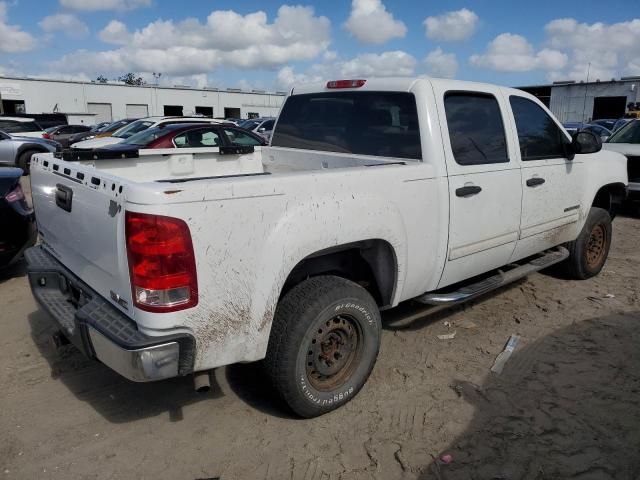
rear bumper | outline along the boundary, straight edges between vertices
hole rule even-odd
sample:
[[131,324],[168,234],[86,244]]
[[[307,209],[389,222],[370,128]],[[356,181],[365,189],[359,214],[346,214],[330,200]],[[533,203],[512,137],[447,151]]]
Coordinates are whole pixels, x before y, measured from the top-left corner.
[[87,356],[97,359],[124,377],[137,382],[154,381],[188,374],[193,371],[195,341],[193,336],[186,333],[178,333],[160,336],[148,336],[139,331],[136,324],[105,300],[66,268],[40,246],[36,246],[25,251],[29,280],[34,297],[70,341]]
[[629,182],[628,189],[628,200],[636,202],[640,201],[640,182]]

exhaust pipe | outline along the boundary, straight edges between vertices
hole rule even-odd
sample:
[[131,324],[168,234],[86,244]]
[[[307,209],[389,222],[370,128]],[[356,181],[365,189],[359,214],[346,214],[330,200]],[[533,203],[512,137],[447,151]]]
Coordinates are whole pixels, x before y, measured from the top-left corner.
[[193,374],[194,380],[194,388],[196,392],[200,393],[204,393],[210,391],[210,371],[200,371],[202,372],[197,372]]

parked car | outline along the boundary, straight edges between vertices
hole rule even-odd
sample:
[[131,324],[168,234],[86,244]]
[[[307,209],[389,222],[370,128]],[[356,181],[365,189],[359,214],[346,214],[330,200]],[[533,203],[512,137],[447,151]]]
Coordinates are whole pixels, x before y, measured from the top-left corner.
[[89,132],[92,130],[90,126],[84,125],[63,125],[46,129],[43,138],[54,140],[61,144],[64,148],[69,147],[71,137],[76,134]]
[[627,157],[627,166],[629,182],[628,189],[629,196],[628,199],[634,206],[639,214],[640,212],[640,118],[629,122],[619,129],[615,131],[605,144],[603,144],[603,148],[609,150],[621,153]]
[[18,167],[22,169],[25,175],[29,174],[31,158],[35,153],[54,152],[61,150],[61,145],[55,141],[42,138],[20,136],[16,135],[10,135],[4,132],[0,131],[0,167]]
[[587,124],[579,122],[564,122],[563,125],[566,131],[572,136],[576,133],[580,131],[589,131],[600,137],[601,141],[603,142],[607,140],[611,134],[611,131],[600,125],[591,124]]
[[591,132],[600,137],[601,141],[604,142],[611,136],[612,132],[608,129],[603,126],[594,124],[587,124],[582,127],[579,131],[587,131]]
[[261,118],[249,119],[241,122],[238,126],[249,131],[251,131],[263,137],[268,142],[271,137],[275,122],[275,118],[271,117]]
[[106,125],[103,123],[96,125],[87,132],[83,132],[71,135],[69,139],[69,145],[72,145],[81,141],[110,136],[121,128],[133,122],[138,119],[122,119],[120,120],[106,123]]
[[6,267],[17,260],[25,249],[33,245],[37,237],[33,211],[28,205],[19,182],[23,172],[20,168],[0,168],[0,226],[0,268]]
[[612,132],[614,132],[618,130],[622,127],[624,126],[632,120],[631,118],[621,118],[616,121],[612,129],[611,128]]
[[225,145],[263,146],[267,143],[263,137],[230,124],[216,124],[198,123],[196,124],[172,124],[153,127],[131,136],[123,142],[100,147],[100,150],[122,151],[136,149],[194,148],[217,147]]
[[150,128],[162,125],[166,125],[178,123],[201,123],[220,124],[225,122],[221,120],[202,117],[181,117],[171,116],[169,117],[149,117],[137,120],[121,128],[108,137],[98,138],[77,143],[72,145],[72,148],[84,149],[104,147],[108,145],[122,142],[135,134]]
[[566,131],[572,136],[580,130],[585,124],[581,122],[565,122],[562,124]]
[[599,119],[595,120],[591,120],[590,124],[599,125],[605,128],[610,131],[612,131],[617,119]]
[[42,138],[44,131],[32,118],[0,116],[0,131],[10,134],[16,134],[21,136],[38,138]]
[[295,87],[284,103],[268,150],[234,146],[179,154],[139,150],[136,168],[120,154],[97,159],[67,161],[46,153],[35,157],[32,168],[33,197],[39,228],[47,242],[26,252],[31,287],[37,301],[64,333],[84,353],[133,381],[148,381],[193,374],[198,385],[206,385],[210,369],[234,363],[262,360],[279,396],[301,417],[318,416],[343,405],[357,395],[375,365],[382,334],[380,311],[410,299],[429,305],[454,306],[556,263],[571,278],[584,279],[598,275],[606,262],[612,237],[612,217],[628,183],[624,156],[601,149],[600,139],[587,130],[570,138],[548,109],[535,97],[517,89],[453,80],[399,78],[333,81]]

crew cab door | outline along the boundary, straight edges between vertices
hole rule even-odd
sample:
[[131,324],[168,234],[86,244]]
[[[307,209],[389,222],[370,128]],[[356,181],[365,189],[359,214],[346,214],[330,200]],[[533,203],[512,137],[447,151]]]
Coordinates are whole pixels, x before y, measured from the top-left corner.
[[488,271],[508,263],[517,241],[520,221],[522,189],[519,164],[514,155],[515,146],[506,133],[508,119],[505,114],[507,107],[498,87],[485,86],[475,89],[466,84],[461,84],[461,90],[455,90],[456,82],[433,82],[439,113],[448,175],[450,212],[448,255],[439,288]]
[[517,260],[574,239],[578,234],[578,227],[581,213],[581,194],[584,171],[581,156],[576,155],[569,159],[567,145],[570,140],[553,118],[540,104],[528,98],[517,95],[509,95],[509,101],[515,126],[513,130],[519,144],[517,155],[521,159],[523,196],[520,238],[512,260]]

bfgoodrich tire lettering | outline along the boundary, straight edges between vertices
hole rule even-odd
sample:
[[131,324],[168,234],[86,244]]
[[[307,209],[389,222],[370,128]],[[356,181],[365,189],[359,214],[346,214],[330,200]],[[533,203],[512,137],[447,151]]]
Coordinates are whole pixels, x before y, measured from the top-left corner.
[[380,315],[375,301],[365,289],[351,281],[336,276],[322,276],[309,279],[294,287],[281,301],[277,308],[265,362],[266,369],[277,391],[294,412],[303,417],[312,417],[324,414],[346,403],[356,395],[365,383],[375,363],[379,349],[381,332]]

